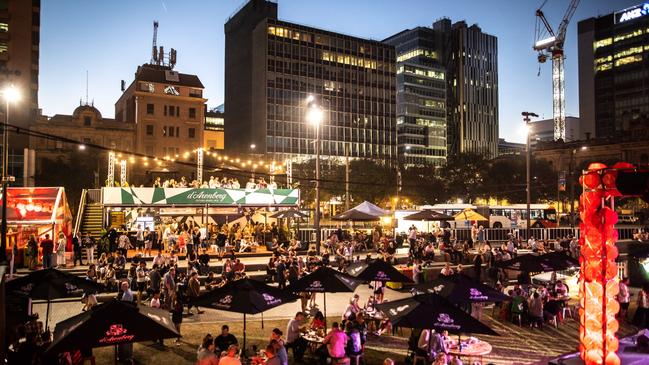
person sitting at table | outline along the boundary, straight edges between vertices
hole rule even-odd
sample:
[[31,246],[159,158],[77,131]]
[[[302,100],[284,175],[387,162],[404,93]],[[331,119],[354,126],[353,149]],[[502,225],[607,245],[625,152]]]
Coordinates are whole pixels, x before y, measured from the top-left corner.
[[365,322],[365,318],[363,315],[359,315],[354,322],[352,322],[355,327],[358,331],[360,335],[361,344],[364,348],[365,343],[367,339],[367,335],[368,331],[367,323]]
[[435,253],[435,248],[433,243],[431,240],[426,246],[423,251],[424,255],[424,260],[427,261],[434,261]]
[[325,337],[323,340],[323,345],[318,350],[320,360],[322,365],[326,365],[328,356],[333,359],[342,359],[346,358],[346,354],[345,350],[347,345],[347,336],[339,327],[338,322],[334,322],[329,333]]
[[436,360],[438,354],[441,353],[446,354],[448,350],[446,343],[442,337],[440,333],[433,331],[435,330],[424,329],[420,334],[418,342],[418,353],[431,361]]
[[450,360],[448,364],[451,365],[463,365],[463,363],[460,358],[459,356],[455,355],[451,355]]
[[446,262],[444,267],[440,272],[440,276],[448,277],[453,275],[454,274],[454,270],[451,267],[449,262]]
[[345,333],[347,337],[347,342],[345,350],[346,356],[351,357],[351,356],[360,355],[363,353],[363,344],[361,338],[361,334],[355,326],[355,322],[349,321],[345,325]]
[[345,311],[343,314],[343,320],[347,320],[348,319],[353,315],[355,316],[354,317],[360,313],[361,309],[358,303],[359,299],[359,295],[358,294],[354,294],[354,295],[350,300],[350,302]]
[[445,353],[441,352],[436,355],[432,364],[433,365],[448,365],[447,359],[447,355]]
[[377,303],[379,303],[379,304],[383,302],[384,295],[386,283],[382,281],[375,281],[373,286],[374,290],[374,295]]
[[238,344],[236,337],[229,332],[229,326],[223,324],[221,334],[217,336],[214,340],[215,345],[219,353],[223,351],[228,351],[232,344]]
[[413,263],[413,280],[415,284],[416,285],[424,282],[422,266],[421,267],[421,262],[419,259],[415,259]]
[[558,280],[556,284],[554,289],[558,297],[559,296],[565,296],[569,293],[569,289],[567,285],[564,284],[563,280]]
[[307,343],[301,336],[300,331],[304,321],[305,316],[303,312],[297,312],[294,319],[290,320],[287,326],[286,334],[287,333],[285,346],[287,350],[292,347],[293,351],[293,357],[295,361],[301,361],[305,351],[307,347]]
[[316,330],[320,329],[324,329],[325,325],[325,320],[322,312],[321,311],[317,311],[312,320],[310,326],[311,329]]

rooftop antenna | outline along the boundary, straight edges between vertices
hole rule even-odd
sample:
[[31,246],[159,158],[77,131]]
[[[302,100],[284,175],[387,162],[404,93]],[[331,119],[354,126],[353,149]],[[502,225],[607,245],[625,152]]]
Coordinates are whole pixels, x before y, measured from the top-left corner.
[[157,47],[157,33],[158,25],[159,25],[157,20],[154,20],[153,25],[153,34],[152,49],[152,53],[151,64],[159,64],[159,61]]
[[88,105],[88,70],[86,70],[86,91],[85,104]]

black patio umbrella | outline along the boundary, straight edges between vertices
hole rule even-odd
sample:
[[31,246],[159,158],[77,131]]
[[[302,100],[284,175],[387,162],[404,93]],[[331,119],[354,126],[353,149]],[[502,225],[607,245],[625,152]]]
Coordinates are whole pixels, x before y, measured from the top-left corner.
[[372,215],[355,209],[351,209],[345,212],[344,212],[332,217],[331,220],[342,221],[376,221],[381,220],[379,216]]
[[246,334],[246,314],[258,314],[278,306],[297,300],[297,296],[287,291],[272,287],[262,282],[246,278],[227,282],[224,286],[205,293],[194,299],[191,303],[200,306],[221,310],[243,314],[244,326],[243,349],[245,356]]
[[530,254],[520,255],[515,258],[505,261],[497,262],[495,266],[499,267],[526,272],[548,272],[568,269],[579,266],[579,261],[573,258],[566,253],[558,251],[540,255]]
[[412,280],[400,272],[390,264],[382,260],[378,259],[369,262],[365,261],[360,261],[353,263],[347,268],[347,272],[354,277],[366,281],[396,282],[407,283],[411,283]]
[[408,220],[413,220],[436,221],[451,221],[455,219],[455,218],[433,210],[428,209],[422,210],[416,213],[404,217],[401,219]]
[[353,292],[363,281],[347,274],[328,267],[319,267],[317,270],[299,279],[287,287],[286,290],[292,292],[310,292],[323,293],[325,323],[327,318],[326,295],[327,292],[333,293],[340,292]]
[[30,272],[28,275],[11,280],[6,283],[6,293],[10,296],[25,296],[35,300],[47,300],[46,323],[46,329],[48,323],[51,300],[56,299],[70,297],[81,297],[84,292],[102,292],[105,288],[101,284],[52,268]]
[[497,335],[497,333],[487,326],[437,294],[429,293],[395,301],[378,304],[377,308],[387,315],[393,325],[403,327],[425,329],[434,329],[440,331],[447,330],[451,333],[459,334],[462,333]]
[[447,277],[442,277],[427,283],[417,285],[411,288],[411,291],[417,294],[435,293],[447,299],[452,303],[500,302],[508,299],[508,296],[487,285],[477,281],[465,275],[460,274]]
[[77,350],[81,347],[98,348],[96,347],[115,346],[121,344],[156,340],[160,339],[180,337],[170,319],[169,312],[164,310],[142,306],[138,306],[132,303],[117,300],[113,300],[97,306],[88,311],[79,314],[57,324],[54,333],[54,340],[47,350],[51,355],[67,351]]

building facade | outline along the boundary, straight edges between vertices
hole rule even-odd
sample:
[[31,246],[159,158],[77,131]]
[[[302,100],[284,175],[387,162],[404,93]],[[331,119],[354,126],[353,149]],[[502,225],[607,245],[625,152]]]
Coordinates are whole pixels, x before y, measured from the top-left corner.
[[406,161],[427,161],[435,165],[443,164],[449,155],[467,152],[483,154],[489,158],[498,156],[498,80],[497,37],[485,33],[476,25],[469,26],[463,21],[454,23],[445,18],[433,23],[432,27],[419,27],[402,31],[384,40],[388,44],[394,45],[397,53],[398,116],[399,152]]
[[439,33],[444,45],[442,57],[446,66],[448,126],[449,153],[471,152],[484,154],[488,157],[497,157],[499,136],[498,93],[498,46],[497,37],[483,32],[476,24],[469,26],[463,20],[452,24],[450,19],[441,19],[433,24],[434,31]]
[[294,158],[312,158],[315,153],[316,128],[307,122],[306,116],[309,95],[324,111],[320,127],[321,155],[335,157],[369,158],[384,161],[394,160],[396,156],[396,75],[394,47],[378,42],[349,36],[278,20],[276,3],[263,0],[251,0],[225,23],[226,46],[225,61],[225,103],[227,107],[228,125],[225,131],[228,151],[251,153],[265,153],[275,159]]
[[[529,124],[530,142],[533,147],[538,141],[547,142],[554,140],[554,119],[545,119],[543,120],[531,121]],[[580,132],[580,119],[577,117],[571,117],[567,116],[565,121],[566,133],[566,137],[565,142],[570,142],[582,139]],[[591,138],[590,134],[587,138]]]
[[[20,94],[20,100],[10,106],[10,118],[9,123],[23,128],[28,128],[38,116],[38,88],[39,66],[40,26],[40,0],[0,0],[0,89],[12,84]],[[26,135],[10,135],[8,174],[16,178],[14,185],[22,185],[23,181],[24,149],[28,147],[29,141]],[[2,110],[4,121],[4,102]]]
[[498,156],[507,155],[519,155],[525,153],[526,149],[526,144],[522,143],[510,142],[500,137],[498,145]]
[[215,109],[209,110],[205,112],[204,134],[203,147],[209,150],[223,150],[225,147],[224,133],[225,121],[225,114],[216,107]]
[[149,156],[161,158],[174,159],[203,146],[206,101],[203,97],[203,85],[196,75],[185,74],[177,72],[166,66],[146,64],[139,67],[131,84],[123,93],[115,105],[115,118],[117,122],[131,122],[135,124],[135,152]]
[[646,82],[649,78],[649,5],[642,4],[609,14],[584,20],[578,23],[579,76],[580,114],[583,134],[588,133],[599,138],[614,138],[627,133],[646,132],[649,127],[649,84]]
[[445,164],[447,153],[447,128],[446,89],[445,70],[441,62],[440,46],[432,28],[418,27],[411,30],[406,30],[382,41],[395,47],[397,66],[397,152],[400,160],[405,166],[420,165],[429,165],[440,166]]

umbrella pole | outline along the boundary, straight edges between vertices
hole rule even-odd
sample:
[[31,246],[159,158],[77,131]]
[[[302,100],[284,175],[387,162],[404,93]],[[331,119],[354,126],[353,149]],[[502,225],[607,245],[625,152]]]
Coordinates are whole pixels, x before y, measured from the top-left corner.
[[50,305],[50,301],[48,298],[47,302],[46,315],[45,329],[48,330],[49,328],[49,323]]
[[118,346],[116,345],[114,345],[114,363],[117,364],[118,364]]
[[264,329],[264,324],[263,311],[261,314],[261,328]]
[[242,354],[242,358],[247,358],[246,347],[246,313],[244,313],[243,330],[243,343]]
[[325,330],[327,327],[327,313],[326,296],[326,292],[323,292],[324,310],[324,318]]

